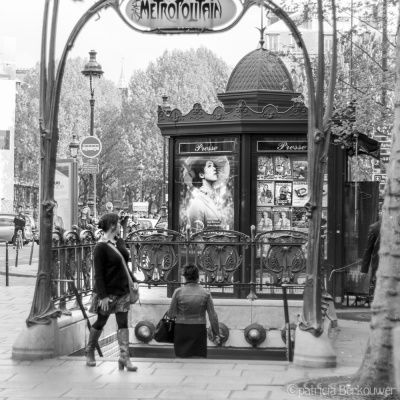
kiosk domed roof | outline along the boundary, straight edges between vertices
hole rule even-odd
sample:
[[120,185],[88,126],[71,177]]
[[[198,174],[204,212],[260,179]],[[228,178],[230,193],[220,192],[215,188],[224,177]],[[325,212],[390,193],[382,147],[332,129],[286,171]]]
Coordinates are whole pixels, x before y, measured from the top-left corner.
[[226,92],[246,91],[253,90],[288,91],[293,92],[293,84],[289,72],[280,58],[276,54],[261,47],[249,53],[241,59],[232,72],[226,88]]

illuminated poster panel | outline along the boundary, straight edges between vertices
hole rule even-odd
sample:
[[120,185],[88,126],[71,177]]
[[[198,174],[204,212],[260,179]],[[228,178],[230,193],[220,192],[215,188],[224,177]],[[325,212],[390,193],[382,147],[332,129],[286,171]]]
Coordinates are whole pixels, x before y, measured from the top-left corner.
[[71,230],[72,225],[77,222],[73,222],[74,215],[73,215],[77,204],[76,191],[73,186],[76,184],[74,176],[76,173],[74,169],[74,164],[72,160],[65,159],[57,161],[56,166],[55,176],[54,197],[56,204],[54,211],[53,226],[53,230],[57,226],[66,231]]
[[236,183],[238,164],[238,157],[235,151],[236,143],[234,139],[223,140],[219,139],[189,140],[179,141],[177,155],[175,159],[175,182],[179,203],[178,222],[179,230],[184,233],[189,226],[191,234],[204,230],[217,229],[234,230]]

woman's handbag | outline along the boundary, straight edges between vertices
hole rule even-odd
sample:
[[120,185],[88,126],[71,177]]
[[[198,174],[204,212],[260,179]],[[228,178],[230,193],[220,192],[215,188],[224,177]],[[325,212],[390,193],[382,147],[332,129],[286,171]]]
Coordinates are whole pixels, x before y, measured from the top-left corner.
[[130,304],[135,304],[138,300],[140,305],[140,298],[139,289],[134,289],[133,281],[129,272],[128,267],[126,263],[124,258],[118,249],[112,244],[108,242],[107,243],[121,258],[128,279],[130,294]]
[[175,319],[170,318],[166,312],[163,317],[158,323],[155,330],[155,334],[154,337],[155,341],[163,343],[174,343],[174,339]]

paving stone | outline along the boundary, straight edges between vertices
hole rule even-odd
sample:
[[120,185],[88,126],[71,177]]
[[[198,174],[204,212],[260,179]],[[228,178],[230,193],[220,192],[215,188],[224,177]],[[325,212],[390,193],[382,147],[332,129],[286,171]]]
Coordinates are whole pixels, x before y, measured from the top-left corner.
[[88,399],[96,398],[109,399],[119,398],[122,399],[151,399],[155,398],[161,392],[158,390],[139,390],[135,389],[131,390],[125,390],[121,389],[117,390],[103,389],[95,391],[88,389],[73,389],[61,398],[66,397],[74,397]]
[[169,368],[178,369],[182,368],[184,364],[165,362],[166,363],[159,362],[155,362],[157,363],[152,363],[151,366],[154,369],[162,369]]
[[160,393],[160,395],[156,398],[163,399],[169,399],[202,400],[208,400],[227,399],[230,394],[230,390],[222,391],[198,390],[178,390],[166,389]]
[[38,383],[36,382],[17,382],[5,381],[1,382],[0,380],[0,389],[12,389],[16,388],[21,389],[33,388],[38,386]]
[[229,398],[230,399],[254,400],[267,399],[269,393],[268,391],[262,392],[264,391],[234,391]]
[[5,381],[9,379],[16,374],[12,373],[6,373],[0,372],[0,382],[1,382]]
[[239,377],[241,376],[243,371],[241,370],[236,369],[236,370],[231,369],[227,370],[226,369],[222,370],[219,370],[217,374],[219,376],[224,377],[222,376],[232,377],[236,376]]
[[15,374],[7,380],[10,382],[35,382],[39,385],[41,383],[49,381],[50,379],[54,382],[62,382],[66,381],[71,382],[81,382],[94,381],[103,375],[99,374],[91,374],[91,375],[87,373],[83,374],[68,374],[68,376],[64,375],[60,376],[55,376],[33,372],[29,373],[23,373]]
[[[226,390],[227,388],[227,384],[223,381],[224,382],[216,383],[211,383],[206,386],[206,389],[209,390]],[[246,388],[247,384],[245,383],[229,383],[229,389],[232,390],[243,390]]]
[[282,391],[282,386],[264,385],[247,385],[246,390],[249,391],[269,391],[267,392],[276,391]]
[[211,376],[209,377],[186,377],[184,382],[207,382],[211,384],[214,383],[219,383],[224,382],[228,389],[230,384],[242,383],[243,384],[271,384],[273,378],[269,377],[262,378],[249,376],[247,377],[224,377],[222,381],[220,376]]
[[99,376],[99,380],[103,383],[110,384],[114,383],[123,385],[128,383],[126,382],[143,383],[151,383],[155,382],[155,383],[159,382],[172,383],[178,384],[184,380],[185,376],[163,376],[145,375],[141,375],[136,372],[127,372],[126,375],[128,376],[123,376],[126,374],[107,375]]
[[[204,389],[207,385],[204,383],[193,382],[189,383],[182,383],[159,382],[148,382],[144,383],[140,383],[138,387],[138,389],[148,390],[151,389],[158,389],[162,390],[165,389]],[[226,385],[223,385],[223,387],[226,391]]]
[[169,368],[171,369],[157,369],[154,371],[154,375],[160,375],[187,376],[215,376],[218,371],[213,369],[180,369],[175,369]]
[[43,390],[37,389],[33,390],[27,389],[6,389],[1,392],[0,395],[9,398],[19,398],[23,397],[30,398],[47,398],[51,397],[52,398],[61,397],[67,390],[54,388],[50,390],[42,389]]
[[278,371],[283,371],[287,369],[287,365],[280,365],[278,361],[276,364],[265,364],[261,365],[257,364],[243,364],[235,365],[234,369],[245,370],[249,371],[247,370],[258,371],[256,370],[263,371],[271,371],[269,370]]
[[223,364],[211,362],[202,364],[198,363],[187,363],[183,364],[182,368],[187,369],[210,369],[229,370],[232,372],[233,368],[234,370],[235,364],[231,364],[225,363]]

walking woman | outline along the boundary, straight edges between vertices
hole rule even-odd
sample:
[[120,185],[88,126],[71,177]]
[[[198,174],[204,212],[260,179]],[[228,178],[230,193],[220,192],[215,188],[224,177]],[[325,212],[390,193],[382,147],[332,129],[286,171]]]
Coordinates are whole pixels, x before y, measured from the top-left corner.
[[169,317],[176,318],[174,337],[174,345],[175,355],[182,358],[197,357],[207,357],[207,346],[206,311],[207,311],[211,326],[213,335],[213,341],[217,343],[220,341],[218,319],[210,292],[202,287],[199,283],[199,271],[196,265],[192,264],[187,264],[184,268],[183,275],[186,282],[184,286],[175,290],[168,313]]
[[[117,337],[120,350],[119,365],[119,369],[123,370],[124,366],[128,371],[136,371],[138,368],[132,365],[129,357],[129,343],[128,312],[130,309],[130,302],[129,283],[122,257],[128,262],[129,254],[123,239],[116,237],[120,232],[120,225],[118,215],[113,213],[107,213],[100,218],[99,225],[99,229],[103,230],[104,234],[95,247],[94,252],[94,275],[95,281],[92,304],[90,311],[98,314],[98,318],[91,328],[88,342],[86,350],[86,366],[96,366],[94,352],[103,328],[106,324],[110,314],[115,314],[118,327]],[[136,279],[128,268],[129,273],[133,281],[134,288],[138,291],[138,284]]]

